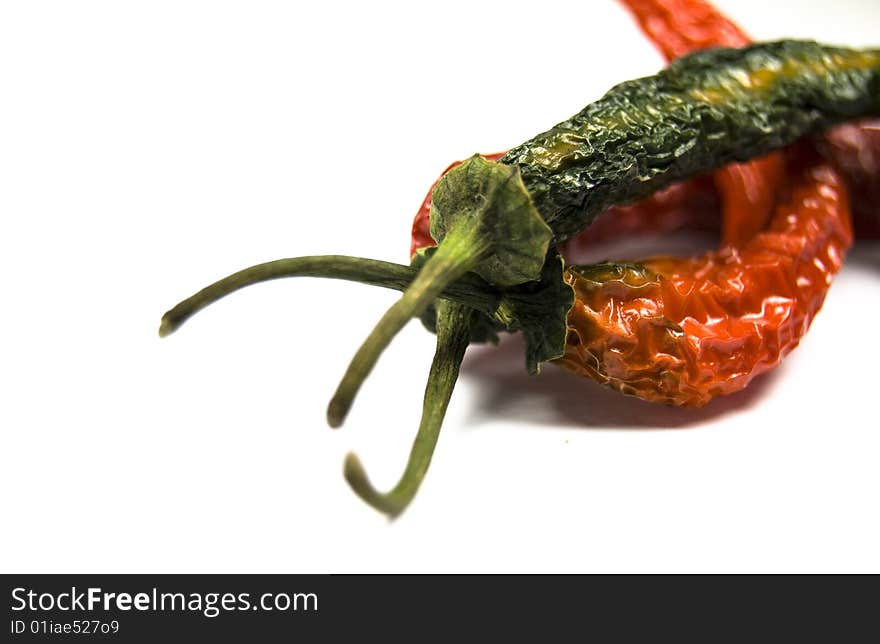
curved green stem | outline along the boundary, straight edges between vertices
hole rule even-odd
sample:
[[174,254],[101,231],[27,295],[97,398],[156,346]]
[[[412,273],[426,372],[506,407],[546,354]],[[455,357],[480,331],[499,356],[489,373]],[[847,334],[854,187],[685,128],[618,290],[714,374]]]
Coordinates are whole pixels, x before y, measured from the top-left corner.
[[329,424],[334,427],[341,425],[361,385],[390,341],[412,317],[420,315],[445,287],[469,271],[473,271],[494,286],[509,287],[539,279],[553,233],[536,209],[516,167],[490,162],[476,154],[449,172],[439,181],[432,194],[431,235],[438,243],[437,250],[422,268],[417,278],[399,301],[386,312],[353,358],[328,407],[327,416]]
[[381,354],[395,336],[411,318],[419,316],[440,294],[446,286],[463,276],[475,266],[485,255],[490,246],[475,227],[461,227],[447,236],[423,267],[404,294],[383,316],[360,347],[350,363],[328,407],[327,419],[332,428],[342,424],[360,387],[367,377]]
[[[256,265],[237,272],[214,283],[181,302],[164,314],[160,324],[159,335],[163,337],[173,333],[190,317],[210,304],[233,292],[250,285],[281,278],[301,276],[309,276],[348,280],[403,291],[416,279],[418,269],[394,263],[355,257],[330,255],[280,259]],[[449,298],[491,315],[497,304],[498,294],[481,279],[473,275],[466,275],[446,287],[439,297]]]
[[399,515],[413,499],[428,469],[438,438],[447,407],[458,376],[461,363],[467,347],[474,313],[471,309],[456,303],[440,301],[437,306],[437,346],[426,387],[421,422],[404,472],[400,480],[389,493],[380,493],[372,485],[358,457],[352,453],[347,454],[344,466],[344,475],[350,486],[364,501],[393,518]]

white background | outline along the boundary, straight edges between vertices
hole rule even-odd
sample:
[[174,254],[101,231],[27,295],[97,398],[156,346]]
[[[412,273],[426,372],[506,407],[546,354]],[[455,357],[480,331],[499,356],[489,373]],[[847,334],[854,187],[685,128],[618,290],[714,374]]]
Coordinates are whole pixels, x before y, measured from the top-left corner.
[[[259,285],[216,304],[165,341],[156,336],[160,315],[178,300],[235,269],[277,257],[341,252],[406,262],[411,218],[431,181],[450,160],[511,147],[565,118],[621,80],[655,72],[662,61],[613,0],[524,2],[6,2],[0,10],[0,263],[4,312],[0,322],[0,570],[57,572],[598,571],[880,571],[880,433],[876,423],[880,246],[858,243],[807,338],[780,369],[737,394],[696,412],[660,407],[623,397],[549,366],[537,379],[525,376],[519,342],[470,350],[428,477],[408,513],[392,524],[354,497],[340,476],[344,454],[356,449],[379,487],[391,486],[402,469],[417,422],[434,338],[413,322],[380,361],[343,429],[332,432],[324,422],[325,405],[354,350],[396,294],[360,285],[305,279]],[[789,2],[724,0],[717,3],[756,38],[809,37],[842,44],[877,46],[880,5],[876,0]]]

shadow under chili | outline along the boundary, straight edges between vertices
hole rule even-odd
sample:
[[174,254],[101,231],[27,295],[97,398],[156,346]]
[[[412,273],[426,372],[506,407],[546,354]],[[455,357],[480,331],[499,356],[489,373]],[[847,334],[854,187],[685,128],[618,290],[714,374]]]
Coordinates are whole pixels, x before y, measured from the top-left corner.
[[[856,267],[876,270],[880,269],[880,240],[875,239],[865,240],[861,240],[857,239],[853,247],[848,253],[845,266],[852,266]],[[877,218],[880,219],[880,214]]]
[[665,429],[694,427],[730,413],[745,411],[768,395],[784,366],[756,378],[741,392],[717,398],[703,408],[682,408],[647,402],[615,391],[596,382],[568,372],[554,365],[545,365],[539,375],[531,376],[525,371],[523,342],[519,335],[503,335],[498,346],[484,345],[472,346],[461,369],[461,378],[466,381],[477,381],[478,385],[472,406],[472,422],[490,418],[559,427],[574,427],[617,430],[630,429]]

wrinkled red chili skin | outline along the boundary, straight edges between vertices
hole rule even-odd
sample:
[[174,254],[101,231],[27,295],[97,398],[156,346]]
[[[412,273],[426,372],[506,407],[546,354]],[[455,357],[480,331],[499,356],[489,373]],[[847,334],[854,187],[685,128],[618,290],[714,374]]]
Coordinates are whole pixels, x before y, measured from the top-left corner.
[[604,275],[584,275],[575,268],[567,269],[565,278],[575,291],[575,303],[567,318],[568,332],[565,356],[555,362],[568,370],[596,379],[622,392],[648,400],[686,406],[702,406],[715,396],[739,391],[755,376],[772,368],[797,345],[819,308],[852,240],[847,190],[839,175],[816,155],[802,150],[791,157],[786,194],[777,204],[769,228],[741,246],[728,245],[697,258],[656,258]]

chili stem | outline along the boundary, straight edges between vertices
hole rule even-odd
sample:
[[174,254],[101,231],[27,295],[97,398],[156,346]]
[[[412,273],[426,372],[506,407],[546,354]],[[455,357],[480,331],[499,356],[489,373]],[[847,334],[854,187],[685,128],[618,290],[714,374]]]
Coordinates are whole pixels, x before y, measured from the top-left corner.
[[420,425],[404,473],[393,489],[387,493],[380,493],[372,486],[359,458],[353,452],[347,455],[344,466],[344,476],[351,487],[365,502],[392,518],[398,516],[412,501],[428,469],[468,343],[474,311],[464,306],[456,303],[440,301],[437,305],[437,346],[427,382]]
[[491,249],[491,241],[482,235],[478,225],[463,225],[449,233],[399,300],[388,309],[354,356],[328,406],[327,419],[331,427],[339,427],[343,422],[360,387],[373,368],[380,355],[395,336],[411,318],[419,316],[442,292],[445,287],[458,279],[473,268]]
[[[212,284],[181,302],[163,315],[158,334],[163,337],[173,333],[190,317],[212,303],[233,292],[250,285],[281,278],[301,276],[321,277],[354,281],[401,291],[405,291],[418,275],[418,268],[377,260],[345,256],[328,255],[280,259],[259,264],[239,271]],[[448,285],[439,296],[454,300],[491,315],[495,309],[498,296],[484,281],[474,275],[467,275]]]

